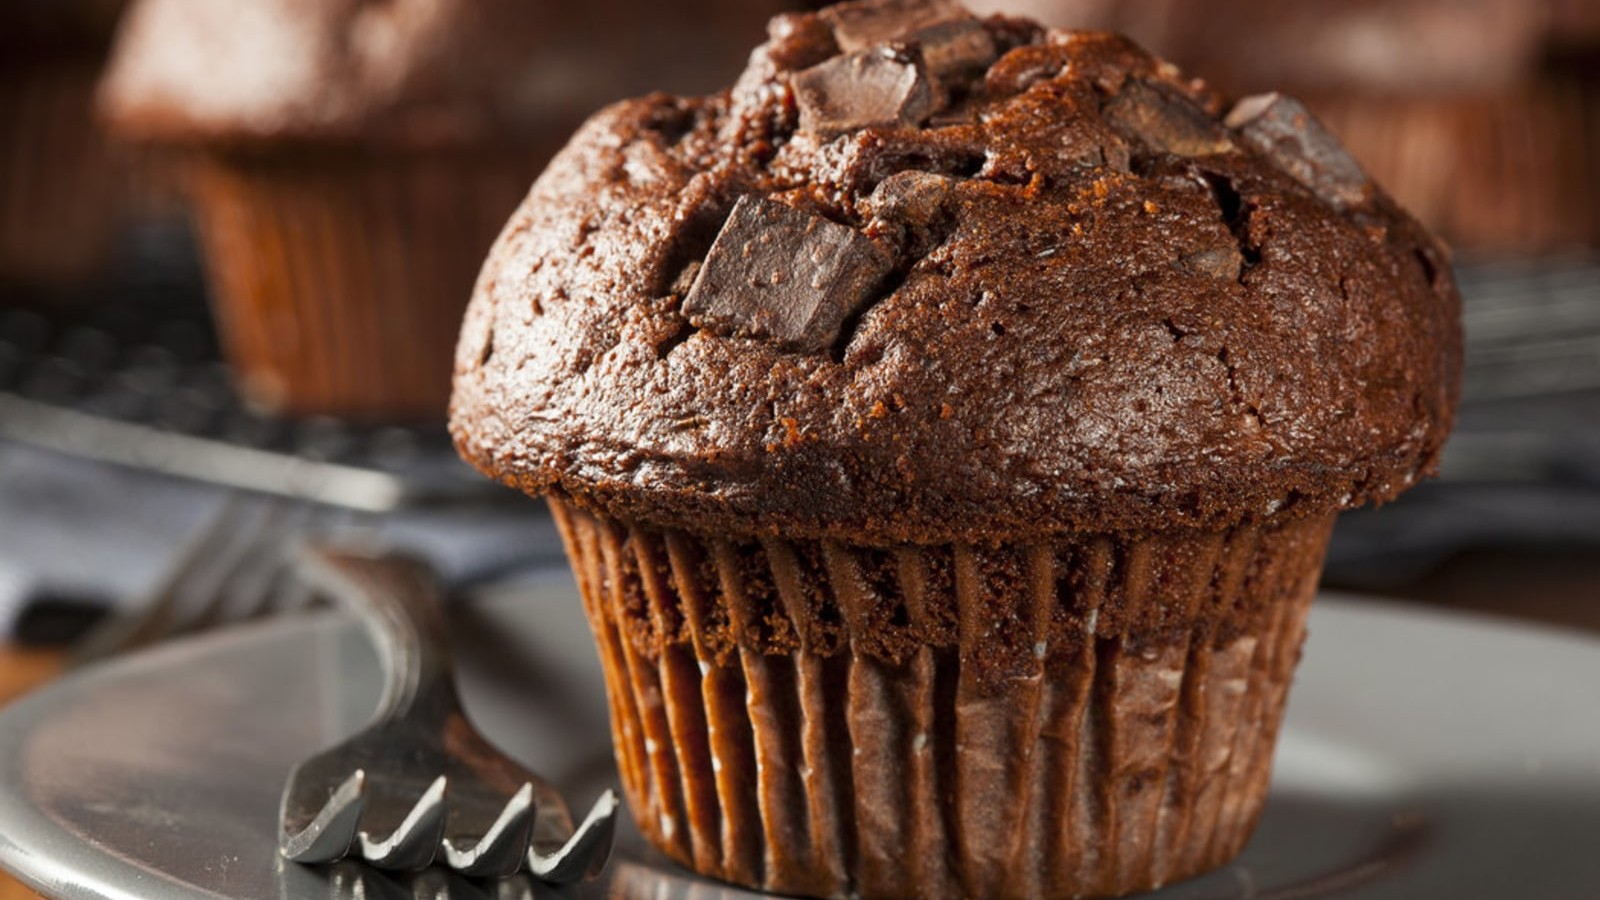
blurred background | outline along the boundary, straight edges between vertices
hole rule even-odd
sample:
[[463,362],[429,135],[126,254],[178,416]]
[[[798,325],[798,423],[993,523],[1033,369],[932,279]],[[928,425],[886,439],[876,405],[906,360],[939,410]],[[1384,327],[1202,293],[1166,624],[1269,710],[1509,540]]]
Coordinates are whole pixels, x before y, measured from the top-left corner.
[[[540,505],[483,482],[455,459],[442,425],[456,322],[489,241],[545,161],[588,111],[609,100],[657,89],[702,93],[732,80],[772,14],[806,5],[796,0],[692,0],[671,4],[307,0],[0,0],[0,700],[52,674],[72,652],[106,652],[295,606],[263,559],[305,533],[372,532],[433,559],[456,584],[497,577],[523,566],[560,566],[560,547]],[[1440,476],[1388,507],[1344,516],[1325,572],[1329,587],[1600,630],[1600,4],[1589,0],[1222,0],[979,0],[974,8],[1034,16],[1056,26],[1122,30],[1232,97],[1277,88],[1304,98],[1388,190],[1449,242],[1466,303],[1467,365],[1464,406]],[[163,621],[138,620],[137,611],[161,601]]]

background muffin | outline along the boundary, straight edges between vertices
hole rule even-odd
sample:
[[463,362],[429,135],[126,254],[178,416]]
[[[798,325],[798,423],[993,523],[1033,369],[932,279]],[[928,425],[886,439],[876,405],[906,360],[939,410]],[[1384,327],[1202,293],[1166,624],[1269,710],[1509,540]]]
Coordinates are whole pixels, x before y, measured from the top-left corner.
[[0,283],[19,283],[28,295],[39,288],[60,290],[77,287],[93,276],[108,254],[123,197],[120,172],[111,160],[93,117],[94,88],[123,4],[114,0],[13,0],[0,7]]
[[1271,95],[1224,112],[1216,98],[1119,37],[972,18],[950,3],[876,2],[779,19],[732,92],[691,100],[657,94],[600,112],[555,159],[500,237],[481,278],[458,347],[452,430],[462,455],[490,476],[551,500],[602,653],[624,786],[641,829],[664,852],[705,874],[773,891],[821,896],[1058,897],[1122,894],[1200,873],[1239,852],[1263,803],[1284,697],[1335,512],[1395,495],[1434,466],[1453,414],[1460,369],[1459,303],[1443,249],[1394,204],[1295,101]]
[[[1593,4],[1507,0],[1341,0],[1335,3],[1234,1],[1200,4],[1155,0],[1033,0],[1026,4],[1054,25],[1122,30],[1233,96],[1282,89],[1304,100],[1376,178],[1419,218],[1460,249],[1494,255],[1555,252],[1600,244],[1600,129],[1600,19]],[[1011,4],[980,0],[985,5],[1003,9]]]
[[343,0],[274,0],[245,4],[190,0],[144,0],[132,10],[104,88],[104,109],[120,136],[177,156],[192,198],[226,347],[251,398],[276,410],[388,418],[428,418],[441,415],[447,398],[452,341],[478,265],[500,224],[560,141],[586,113],[607,100],[660,85],[703,90],[730,74],[776,4],[709,1],[672,7],[624,2],[544,4],[510,0],[409,0],[380,4]]

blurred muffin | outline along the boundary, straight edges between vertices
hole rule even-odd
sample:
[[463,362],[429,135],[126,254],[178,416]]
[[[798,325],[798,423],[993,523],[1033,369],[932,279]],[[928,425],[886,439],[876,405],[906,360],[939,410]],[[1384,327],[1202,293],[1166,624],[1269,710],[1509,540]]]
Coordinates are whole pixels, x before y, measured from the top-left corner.
[[1460,248],[1487,255],[1549,252],[1600,245],[1600,14],[1600,4],[1560,0],[1342,0],[1332,3],[1231,0],[1202,4],[1155,0],[1030,0],[1055,24],[1121,29],[1232,95],[1279,88],[1302,98],[1380,182],[1425,223]]
[[[32,293],[40,289],[59,291],[79,287],[95,274],[107,257],[120,210],[121,182],[93,118],[94,90],[122,5],[118,0],[13,0],[0,6],[0,281]],[[5,297],[19,296],[13,289]]]
[[1444,249],[1384,194],[1296,102],[1274,95],[1243,101],[1225,119],[1217,99],[1119,37],[974,18],[945,1],[881,0],[777,19],[734,91],[691,100],[659,94],[615,105],[590,120],[543,174],[496,243],[470,306],[458,350],[451,428],[461,454],[489,476],[550,500],[606,666],[618,764],[637,823],[657,848],[703,874],[778,893],[868,897],[1077,897],[1125,894],[1207,871],[1242,849],[1266,795],[1273,744],[1332,522],[1338,510],[1390,499],[1434,466],[1453,416],[1460,374],[1459,302]]
[[783,4],[704,0],[672,7],[611,0],[580,4],[529,3],[524,0],[261,0],[247,4],[194,0],[143,0],[132,9],[103,89],[103,109],[119,136],[179,159],[193,204],[225,345],[248,397],[273,410],[370,418],[424,419],[441,417],[448,397],[450,360],[461,312],[484,254],[506,216],[569,130],[599,103],[662,84],[703,90],[735,70],[766,16]]

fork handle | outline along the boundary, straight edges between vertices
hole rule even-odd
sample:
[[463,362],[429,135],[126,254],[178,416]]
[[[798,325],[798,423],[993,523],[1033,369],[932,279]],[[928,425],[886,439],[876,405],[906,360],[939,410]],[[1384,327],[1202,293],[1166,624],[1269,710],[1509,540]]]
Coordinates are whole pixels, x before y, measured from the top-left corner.
[[378,653],[384,674],[384,687],[377,714],[377,722],[405,717],[430,716],[441,722],[460,707],[453,676],[442,588],[432,568],[418,560],[393,554],[372,554],[315,545],[301,549],[300,570],[307,580],[360,618]]

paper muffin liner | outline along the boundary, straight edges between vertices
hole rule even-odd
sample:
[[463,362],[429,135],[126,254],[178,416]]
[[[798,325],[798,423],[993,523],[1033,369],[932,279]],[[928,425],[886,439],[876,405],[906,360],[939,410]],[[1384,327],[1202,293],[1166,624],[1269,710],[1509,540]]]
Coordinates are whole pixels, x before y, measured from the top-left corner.
[[122,177],[95,123],[93,113],[96,72],[94,64],[69,61],[8,69],[0,78],[0,280],[49,289],[77,288],[97,273],[108,258],[122,207]]
[[1161,885],[1220,866],[1243,849],[1264,802],[1276,736],[1332,523],[1331,515],[1268,526],[1141,536],[1079,535],[1045,545],[866,548],[831,542],[703,536],[609,520],[558,498],[551,502],[598,643],[607,681],[616,754],[625,792],[642,831],[659,850],[705,875],[773,892],[816,896],[1032,898],[1114,896]]
[[495,236],[536,175],[540,159],[531,153],[481,154],[288,148],[197,154],[185,167],[225,350],[246,395],[256,404],[278,412],[395,420],[439,419],[447,407],[456,335],[479,268]]

